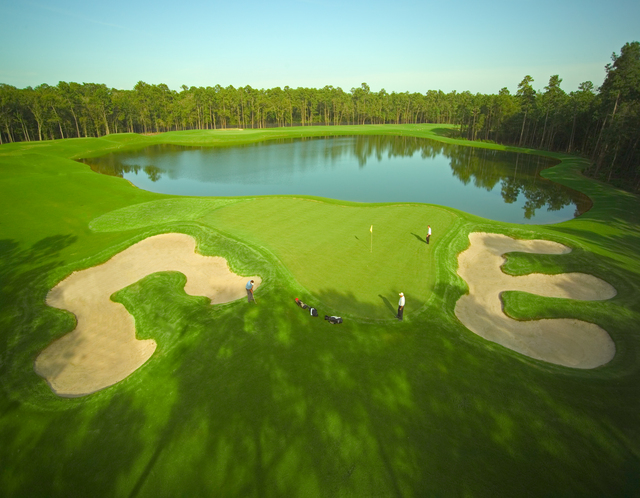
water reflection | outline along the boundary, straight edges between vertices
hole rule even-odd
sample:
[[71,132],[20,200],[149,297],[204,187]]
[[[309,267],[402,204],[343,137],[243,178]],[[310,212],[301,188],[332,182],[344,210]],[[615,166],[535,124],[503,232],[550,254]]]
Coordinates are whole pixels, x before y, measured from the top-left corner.
[[163,170],[153,165],[125,164],[120,162],[115,155],[110,155],[103,158],[86,160],[80,160],[86,164],[89,164],[92,170],[99,173],[111,176],[124,177],[129,173],[136,175],[141,171],[147,174],[148,179],[153,182],[156,182],[162,178]]
[[567,220],[584,212],[591,207],[590,200],[582,194],[539,177],[540,171],[558,162],[539,156],[465,147],[412,137],[374,136],[351,137],[330,137],[277,140],[242,146],[209,148],[159,145],[132,152],[120,153],[84,160],[95,172],[126,178],[141,188],[167,194],[225,196],[287,194],[310,195],[365,202],[425,202],[453,207],[491,219],[521,223],[549,223]]

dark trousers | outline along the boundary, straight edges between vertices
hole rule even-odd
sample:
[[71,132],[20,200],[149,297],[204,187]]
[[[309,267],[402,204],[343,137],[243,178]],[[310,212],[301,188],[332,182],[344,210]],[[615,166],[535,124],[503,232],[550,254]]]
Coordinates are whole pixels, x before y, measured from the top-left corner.
[[399,306],[398,308],[398,312],[397,316],[399,320],[402,320],[403,318],[403,312],[404,308]]
[[429,244],[430,236],[431,235],[427,235],[426,238],[426,243]]

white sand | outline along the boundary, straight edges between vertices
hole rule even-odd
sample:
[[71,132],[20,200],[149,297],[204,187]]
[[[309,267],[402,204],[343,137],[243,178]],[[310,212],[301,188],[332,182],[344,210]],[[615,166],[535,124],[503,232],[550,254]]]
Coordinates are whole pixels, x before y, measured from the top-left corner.
[[195,240],[190,236],[174,233],[150,237],[128,248],[101,265],[73,273],[50,291],[46,300],[48,305],[75,313],[77,325],[73,331],[52,343],[36,359],[34,371],[46,379],[56,394],[69,397],[89,394],[112,385],[125,378],[146,362],[157,348],[154,340],[136,340],[134,319],[123,306],[110,300],[112,294],[152,273],[163,271],[180,271],[187,277],[185,292],[191,295],[207,296],[213,304],[226,303],[246,296],[245,284],[250,279],[255,279],[256,288],[262,281],[259,277],[241,277],[230,272],[225,258],[201,256],[195,252]]
[[471,233],[469,237],[471,246],[459,255],[459,274],[469,285],[469,294],[460,298],[455,307],[455,314],[465,326],[482,337],[530,357],[556,364],[581,369],[595,368],[610,361],[615,356],[615,346],[609,334],[597,325],[573,319],[548,319],[528,321],[516,321],[506,316],[502,310],[501,292],[509,290],[522,291],[543,296],[585,300],[606,300],[616,295],[616,290],[609,284],[593,276],[580,273],[553,275],[533,274],[515,277],[504,274],[500,268],[505,260],[502,255],[508,252],[521,252],[555,254],[569,253],[570,249],[558,243],[540,240],[515,240],[503,235],[483,233]]

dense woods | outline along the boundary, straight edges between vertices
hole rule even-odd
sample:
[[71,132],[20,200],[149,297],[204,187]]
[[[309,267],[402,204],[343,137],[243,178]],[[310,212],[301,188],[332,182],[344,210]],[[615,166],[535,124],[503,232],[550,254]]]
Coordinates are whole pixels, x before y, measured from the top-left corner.
[[590,158],[592,164],[586,174],[635,191],[640,190],[640,42],[626,43],[606,67],[606,78],[598,89],[589,81],[581,83],[578,90],[568,93],[561,88],[562,78],[553,74],[542,90],[535,90],[531,76],[525,76],[514,95],[505,87],[496,95],[475,94],[429,90],[425,93],[373,92],[366,83],[347,92],[338,87],[255,89],[251,87],[188,87],[184,84],[180,91],[171,90],[164,84],[155,85],[139,81],[132,90],[112,89],[103,84],[59,82],[56,86],[42,85],[20,89],[0,83],[0,143],[78,137],[93,137],[122,132],[153,133],[173,130],[355,124],[447,123],[457,125],[459,137],[547,150],[578,154]]

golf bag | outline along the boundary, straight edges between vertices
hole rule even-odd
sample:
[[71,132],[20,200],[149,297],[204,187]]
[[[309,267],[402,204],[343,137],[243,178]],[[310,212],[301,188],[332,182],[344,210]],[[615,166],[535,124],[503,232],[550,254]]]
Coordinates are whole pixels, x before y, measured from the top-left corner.
[[339,324],[343,323],[343,321],[341,317],[325,315],[325,320],[329,321],[330,324]]
[[316,309],[312,307],[311,309],[310,307],[310,315],[314,317],[317,317],[318,315],[318,313]]
[[309,306],[301,301],[300,299],[296,298],[295,297],[295,301],[297,305],[303,309],[309,309]]

